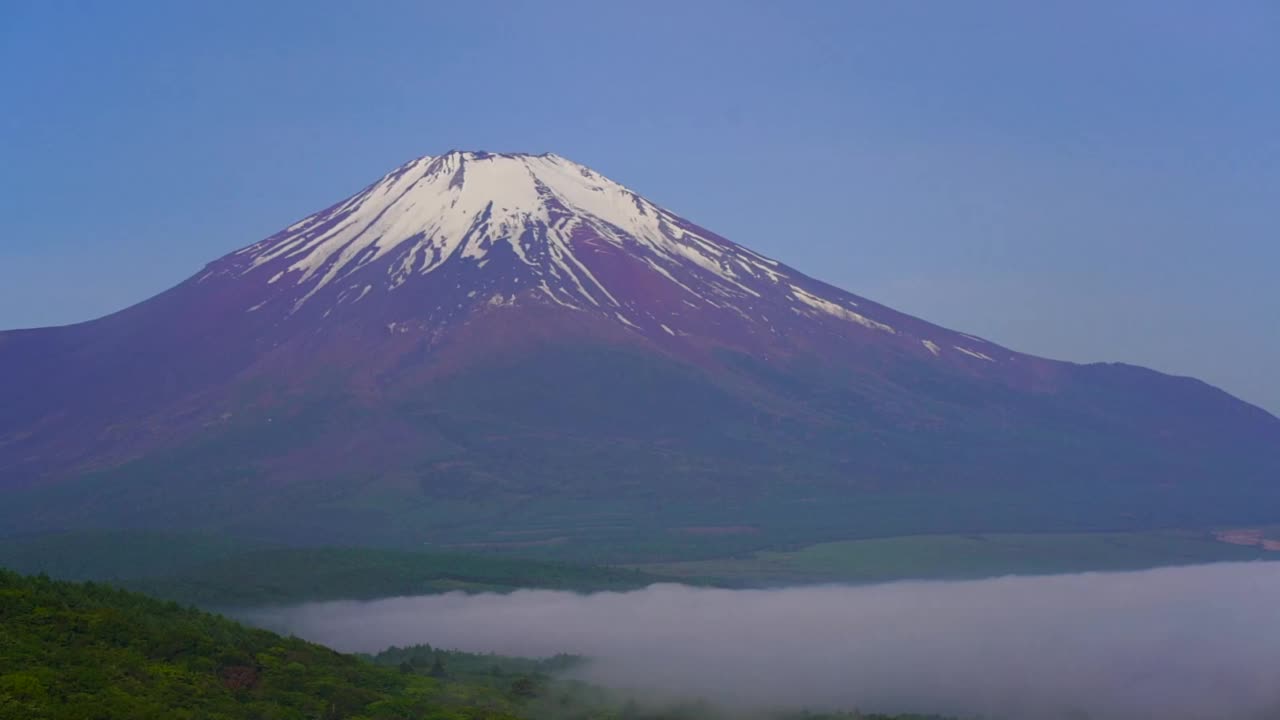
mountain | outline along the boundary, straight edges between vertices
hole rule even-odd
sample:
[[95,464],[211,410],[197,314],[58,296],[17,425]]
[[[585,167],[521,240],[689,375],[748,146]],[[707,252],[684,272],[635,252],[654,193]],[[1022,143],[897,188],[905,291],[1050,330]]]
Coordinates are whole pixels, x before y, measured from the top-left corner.
[[1035,357],[925,322],[806,276],[675,215],[586,167],[557,156],[454,152],[410,161],[356,194],[212,264],[187,281],[132,308],[80,325],[0,333],[0,521],[15,532],[92,527],[199,528],[306,541],[514,548],[550,552],[624,547],[660,556],[690,544],[723,549],[822,537],[973,530],[1088,529],[1274,521],[1280,497],[1280,419],[1201,382],[1118,364],[1077,365]]

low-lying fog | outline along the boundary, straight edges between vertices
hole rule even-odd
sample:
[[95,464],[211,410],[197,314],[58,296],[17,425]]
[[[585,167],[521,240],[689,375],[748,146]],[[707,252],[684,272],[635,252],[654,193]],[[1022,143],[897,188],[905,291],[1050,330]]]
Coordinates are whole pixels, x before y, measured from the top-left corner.
[[1280,718],[1280,563],[1235,563],[1133,572],[1009,578],[959,582],[905,582],[859,587],[831,586],[739,591],[658,585],[632,592],[583,595],[551,591],[522,591],[507,595],[442,595],[359,602],[330,602],[252,612],[248,620],[348,651],[376,651],[391,645],[426,643],[441,647],[532,656],[571,652],[596,658],[582,672],[582,679],[619,687],[656,689],[737,704],[921,712],[1023,718]]

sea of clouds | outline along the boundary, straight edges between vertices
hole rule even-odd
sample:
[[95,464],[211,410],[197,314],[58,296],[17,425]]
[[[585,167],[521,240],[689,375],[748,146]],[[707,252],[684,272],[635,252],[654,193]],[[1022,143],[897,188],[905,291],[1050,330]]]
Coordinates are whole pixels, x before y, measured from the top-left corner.
[[953,582],[917,581],[865,586],[823,586],[760,590],[726,590],[660,584],[632,592],[582,594],[533,590],[504,594],[421,596],[358,602],[328,602],[253,611],[244,616],[251,621],[344,650],[372,652],[389,646],[428,643],[438,647],[531,656],[570,652],[593,658],[578,674],[590,682],[676,696],[700,697],[737,707],[857,708],[868,711],[912,711],[1001,718],[1150,718],[1162,720],[1280,717],[1280,562],[1221,564],[1118,573],[1095,573]]

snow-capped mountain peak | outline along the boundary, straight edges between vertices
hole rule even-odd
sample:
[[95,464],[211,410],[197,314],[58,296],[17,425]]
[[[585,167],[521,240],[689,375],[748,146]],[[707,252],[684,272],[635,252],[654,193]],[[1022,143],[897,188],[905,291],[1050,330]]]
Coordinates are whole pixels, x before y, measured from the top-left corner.
[[[411,546],[482,542],[512,547],[512,517],[567,542],[599,543],[603,521],[625,538],[649,527],[674,538],[692,527],[750,527],[786,535],[806,523],[819,529],[899,526],[904,531],[963,529],[987,521],[1009,526],[1056,516],[1056,525],[1263,523],[1257,508],[1280,507],[1280,420],[1198,381],[1119,364],[1077,365],[1028,356],[921,320],[823,283],[692,224],[595,172],[556,156],[453,152],[411,161],[356,194],[254,245],[216,260],[189,280],[118,313],[75,325],[0,333],[0,492],[0,527],[16,532],[129,526],[246,533],[321,544],[340,537]],[[804,243],[804,237],[779,237],[775,246]]]
[[256,312],[270,306],[291,314],[317,307],[325,314],[374,298],[411,294],[419,305],[419,328],[465,318],[470,308],[540,302],[600,314],[635,331],[672,337],[718,333],[777,335],[796,321],[829,325],[837,332],[895,336],[929,358],[948,352],[969,360],[996,361],[974,341],[920,323],[805,276],[689,222],[589,168],[553,154],[540,155],[454,151],[418,158],[400,167],[353,196],[227,258],[229,264],[208,273],[261,279],[271,290],[245,309]]
[[[440,156],[426,156],[406,164],[348,200],[297,223],[285,231],[241,252],[251,259],[250,270],[282,260],[288,261],[282,276],[311,289],[301,303],[337,279],[393,255],[387,284],[394,288],[415,275],[426,275],[453,259],[481,262],[496,245],[507,246],[524,264],[537,267],[539,250],[545,249],[552,271],[579,284],[579,299],[590,304],[620,303],[575,260],[572,237],[585,230],[622,248],[631,240],[667,262],[692,262],[743,293],[751,291],[721,267],[724,243],[701,236],[682,220],[621,185],[585,167],[552,154],[530,155],[454,151]],[[738,264],[748,273],[775,276],[772,262],[744,252]]]

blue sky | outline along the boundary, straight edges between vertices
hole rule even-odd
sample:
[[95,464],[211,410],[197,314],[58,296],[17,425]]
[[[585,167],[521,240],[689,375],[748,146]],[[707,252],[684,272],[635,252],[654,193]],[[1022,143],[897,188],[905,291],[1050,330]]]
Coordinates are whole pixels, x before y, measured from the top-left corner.
[[204,265],[352,192],[411,157],[457,148],[559,153],[596,169],[700,224],[825,280],[925,318],[1029,352],[1078,361],[1117,360],[1198,376],[1277,413],[1280,406],[1280,127],[1280,4],[1172,2],[975,3],[905,2],[512,2],[73,2],[6,0],[0,11],[0,329],[75,322],[120,309],[175,284]]

